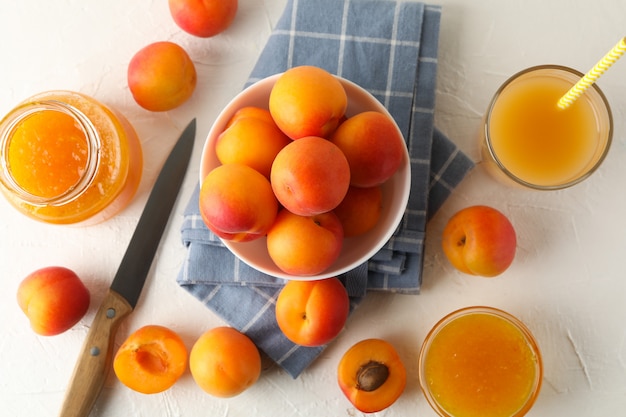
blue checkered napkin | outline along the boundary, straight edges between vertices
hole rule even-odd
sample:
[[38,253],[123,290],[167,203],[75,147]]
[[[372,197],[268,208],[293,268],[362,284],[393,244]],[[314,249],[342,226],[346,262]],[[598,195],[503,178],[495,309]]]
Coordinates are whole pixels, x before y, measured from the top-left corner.
[[[261,55],[246,85],[294,66],[315,65],[355,82],[368,90],[386,106],[404,133],[411,158],[412,187],[407,209],[399,229],[390,240],[369,262],[341,276],[351,298],[351,309],[355,308],[370,289],[417,294],[420,289],[426,222],[474,165],[440,132],[433,128],[433,121],[440,8],[419,3],[378,0],[289,0],[285,10]],[[285,281],[258,272],[234,257],[206,227],[199,216],[197,188],[187,207],[182,232],[183,243],[188,247],[188,255],[177,279],[178,283],[231,325],[245,333],[271,358],[295,378],[319,355],[324,347],[310,348],[295,345],[284,337],[275,320],[275,300]]]

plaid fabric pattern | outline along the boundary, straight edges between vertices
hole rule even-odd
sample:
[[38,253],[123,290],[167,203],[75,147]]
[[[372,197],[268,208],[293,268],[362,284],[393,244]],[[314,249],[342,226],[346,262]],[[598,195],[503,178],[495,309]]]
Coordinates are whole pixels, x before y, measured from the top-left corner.
[[[411,158],[411,194],[402,223],[390,241],[368,262],[340,277],[347,289],[351,300],[351,309],[356,308],[368,290],[387,291],[417,294],[420,289],[426,222],[474,165],[450,140],[433,127],[440,7],[411,2],[376,0],[289,0],[246,85],[298,65],[316,65],[361,85],[381,101],[394,117],[403,132]],[[295,345],[285,338],[275,322],[275,300],[285,281],[258,272],[234,257],[206,227],[199,215],[197,187],[186,209],[182,233],[183,242],[188,248],[188,255],[177,279],[178,283],[232,326],[247,334],[266,354],[295,378],[323,351],[324,347],[309,348]]]

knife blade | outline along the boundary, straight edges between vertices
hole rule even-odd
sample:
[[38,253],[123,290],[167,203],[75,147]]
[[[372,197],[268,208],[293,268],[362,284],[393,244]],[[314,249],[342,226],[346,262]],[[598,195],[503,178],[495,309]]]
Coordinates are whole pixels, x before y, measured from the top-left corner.
[[149,196],[127,249],[109,289],[95,316],[74,369],[59,415],[63,417],[84,417],[88,416],[99,395],[112,364],[113,352],[113,344],[116,332],[122,320],[132,312],[135,307],[144,284],[185,175],[193,148],[197,120],[193,119],[182,133],[164,164],[162,169]]

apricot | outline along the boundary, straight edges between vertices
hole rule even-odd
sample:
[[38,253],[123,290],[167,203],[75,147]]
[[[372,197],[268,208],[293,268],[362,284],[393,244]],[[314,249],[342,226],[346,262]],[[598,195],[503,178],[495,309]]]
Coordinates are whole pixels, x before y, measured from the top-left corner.
[[257,239],[265,235],[274,222],[278,211],[278,203],[268,179],[260,173],[249,166],[238,164],[225,164],[215,168],[206,176],[201,185],[199,197],[200,214],[207,227],[218,236],[226,240],[232,241],[245,242]]
[[282,149],[277,155],[273,163],[270,177],[273,191],[280,203],[291,212],[304,216],[311,216],[333,210],[345,198],[350,182],[350,168],[346,158],[339,148],[327,140],[320,137],[312,136],[293,141]]
[[205,38],[214,36],[226,30],[231,24],[237,14],[238,6],[238,0],[168,0],[171,15],[175,23],[186,32],[192,35]]
[[260,107],[252,106],[244,106],[236,111],[234,115],[230,118],[226,125],[226,129],[235,122],[241,118],[249,117],[263,120],[269,123],[275,124],[274,119],[273,119],[269,110]]
[[406,369],[394,346],[382,339],[366,339],[355,344],[344,354],[339,363],[337,371],[339,387],[351,403],[359,410],[365,413],[374,413],[389,407],[400,397],[406,385]]
[[392,118],[382,113],[374,111],[366,111],[355,115],[347,119],[339,126],[330,139],[336,145],[340,148],[345,155],[350,166],[351,180],[351,185],[362,187],[369,187],[382,184],[390,178],[401,166],[406,150],[406,146],[401,133]]
[[288,69],[277,80],[270,93],[269,102],[269,109],[278,126],[292,139],[297,139],[309,136],[327,137],[334,132],[345,113],[347,106],[347,95],[340,81],[328,72],[321,68],[313,66],[299,66]]
[[477,205],[461,209],[449,219],[443,231],[442,238],[442,248],[446,256],[453,266],[460,271],[467,274],[488,277],[494,277],[501,274],[510,267],[515,257],[517,242],[515,229],[509,220],[504,214],[492,207],[481,205]]
[[343,243],[343,230],[340,221],[333,211],[310,216],[301,216],[293,213],[283,208],[278,214],[274,223],[267,234],[267,248],[269,256],[278,267],[284,272],[291,275],[308,276],[319,274],[328,268],[339,256]]
[[275,313],[278,326],[286,337],[293,342],[300,345],[312,347],[326,344],[333,340],[343,328],[349,314],[349,299],[347,291],[343,285],[336,277],[324,279],[307,281],[291,280],[283,287],[276,301]]
[[276,125],[267,110],[260,109],[256,111],[252,110],[242,111],[235,114],[224,131],[217,138],[215,150],[217,157],[222,164],[237,163],[249,166],[269,178],[273,161],[280,150],[292,142]]
[[256,345],[246,335],[231,327],[221,326],[207,331],[197,340],[191,350],[189,366],[193,378],[199,387],[209,394],[218,397],[232,397],[241,393],[250,387],[258,380],[261,370],[261,357]]
[[51,266],[36,270],[25,277],[18,286],[17,293],[17,301],[19,306],[29,319],[31,327],[37,334],[45,336],[57,335],[71,329],[86,313],[90,303],[90,293],[76,273],[68,268],[56,266]]
[[186,51],[180,46],[172,42],[164,41],[150,44],[138,51],[132,58],[128,66],[127,75],[129,89],[136,102],[145,109],[156,112],[171,110],[181,105],[190,98],[197,84],[197,76],[195,66]]
[[188,354],[186,347],[180,336],[175,332],[167,327],[156,325],[146,325],[132,333],[119,348],[114,358],[113,365],[114,371],[118,379],[126,386],[132,390],[146,394],[158,393],[169,389],[182,375],[186,371]]
[[361,235],[372,229],[377,223],[380,217],[382,209],[382,190],[381,186],[374,186],[365,188],[350,186],[345,197],[339,205],[333,210],[340,220],[342,224],[344,232],[344,237],[352,237]]

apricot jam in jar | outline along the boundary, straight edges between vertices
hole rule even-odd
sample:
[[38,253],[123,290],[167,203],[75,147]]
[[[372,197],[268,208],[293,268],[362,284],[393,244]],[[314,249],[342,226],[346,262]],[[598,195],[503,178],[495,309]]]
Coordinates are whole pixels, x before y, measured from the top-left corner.
[[421,387],[429,404],[441,417],[521,417],[529,411],[535,401],[540,389],[543,371],[541,355],[534,337],[523,323],[508,313],[492,307],[468,307],[451,313],[439,321],[428,334],[421,348],[419,359],[419,374]]
[[20,211],[33,219],[52,224],[94,224],[110,218],[128,205],[137,190],[141,177],[143,163],[141,145],[133,128],[126,118],[111,108],[84,94],[68,91],[49,91],[32,96],[13,109],[0,122],[0,188],[10,203]]

